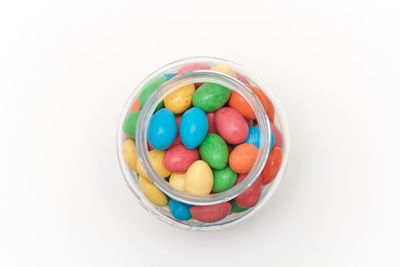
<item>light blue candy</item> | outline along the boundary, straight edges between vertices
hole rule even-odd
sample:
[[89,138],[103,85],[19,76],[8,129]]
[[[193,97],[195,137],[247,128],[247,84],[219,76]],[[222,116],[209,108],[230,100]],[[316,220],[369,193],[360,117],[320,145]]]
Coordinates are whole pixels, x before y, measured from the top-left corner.
[[187,204],[176,201],[177,200],[170,199],[168,203],[170,211],[174,218],[175,218],[182,221],[188,220],[192,218],[190,211],[190,209],[192,206]]
[[159,150],[164,150],[170,146],[174,141],[177,134],[177,128],[174,114],[166,108],[162,108],[153,115],[150,121],[148,132],[148,140],[150,144],[154,149]]
[[197,107],[193,107],[185,112],[182,117],[180,124],[180,128],[179,131],[182,142],[187,148],[192,149],[196,148],[202,143],[204,139],[207,134],[208,128],[208,122],[206,114],[203,110]]
[[163,76],[167,78],[168,80],[172,78],[177,74],[174,73],[165,73]]
[[250,126],[249,129],[249,133],[247,138],[244,143],[247,143],[255,145],[258,149],[260,145],[260,129],[258,127]]

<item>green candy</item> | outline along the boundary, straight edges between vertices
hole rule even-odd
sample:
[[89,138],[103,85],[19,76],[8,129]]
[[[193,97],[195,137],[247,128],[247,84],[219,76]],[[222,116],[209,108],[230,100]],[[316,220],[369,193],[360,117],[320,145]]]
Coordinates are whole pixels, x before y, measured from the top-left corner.
[[238,206],[236,202],[234,201],[230,204],[232,204],[231,213],[239,213],[247,210],[249,208],[245,208]]
[[127,116],[126,117],[123,123],[123,130],[127,136],[131,138],[131,139],[135,139],[136,129],[138,119],[140,112],[138,111],[131,113]]
[[197,89],[193,96],[192,100],[193,106],[202,108],[206,112],[213,112],[225,105],[229,99],[231,94],[231,91],[225,87],[221,85],[213,83],[205,83]]
[[212,191],[215,193],[221,192],[226,190],[230,188],[235,184],[237,177],[237,173],[235,173],[228,165],[227,167],[221,170],[213,170],[213,175],[214,179]]
[[202,159],[211,167],[215,169],[222,169],[226,167],[228,162],[228,149],[227,145],[223,139],[217,134],[212,133],[207,135],[202,143],[199,148],[199,152]]
[[[140,107],[143,107],[146,102],[151,95],[165,82],[168,80],[166,77],[162,76],[156,76],[148,81],[144,86],[141,91],[138,98],[139,99]],[[160,109],[165,106],[164,105],[162,101],[157,107],[156,110]]]

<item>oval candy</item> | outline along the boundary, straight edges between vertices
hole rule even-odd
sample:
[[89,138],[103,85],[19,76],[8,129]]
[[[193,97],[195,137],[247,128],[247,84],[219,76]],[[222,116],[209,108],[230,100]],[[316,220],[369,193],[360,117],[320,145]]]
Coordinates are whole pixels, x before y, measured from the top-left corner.
[[254,127],[252,126],[250,127],[249,128],[249,133],[247,138],[244,143],[252,144],[259,148],[260,144],[260,129],[258,127]]
[[282,136],[280,131],[273,122],[272,124],[271,122],[271,128],[273,132],[275,141],[274,145],[275,145],[282,148],[283,143]]
[[227,145],[223,139],[219,135],[215,134],[208,134],[202,143],[199,148],[200,155],[203,160],[208,163],[211,168],[218,169],[222,169],[226,167],[228,162],[228,149]]
[[227,216],[230,212],[231,208],[231,204],[228,202],[224,202],[226,203],[214,204],[216,205],[202,206],[194,206],[190,208],[190,214],[191,212],[193,218],[199,221],[208,223],[215,222],[221,220]]
[[191,105],[192,101],[192,97],[195,91],[195,87],[194,84],[187,84],[183,86],[182,86],[171,93],[164,98],[164,104],[166,108],[167,108],[175,114],[180,114],[187,110]]
[[146,178],[142,176],[139,176],[139,185],[141,189],[141,190],[150,202],[157,206],[166,206],[168,201],[166,195],[157,188],[151,181]]
[[216,64],[218,65],[214,65],[211,69],[212,70],[224,73],[229,75],[233,77],[236,77],[236,73],[234,69],[230,66],[226,64]]
[[179,220],[184,221],[188,220],[192,218],[192,216],[190,212],[190,208],[193,206],[180,202],[179,202],[175,200],[171,199],[168,201],[168,205],[171,213],[175,219]]
[[[260,176],[251,186],[242,193],[238,195],[235,199],[235,201],[239,207],[245,208],[249,208],[255,206],[259,200],[261,196],[262,190],[262,181]],[[241,182],[246,178],[247,174],[240,174],[238,178],[236,184],[240,183]]]
[[229,165],[232,169],[234,171],[237,173],[241,174],[248,173],[252,168],[257,158],[258,154],[258,150],[254,145],[250,144],[243,144],[236,146],[232,151],[229,157]]
[[[140,107],[143,107],[145,103],[146,103],[148,99],[162,84],[168,80],[165,76],[156,76],[149,80],[143,87],[139,95],[138,100],[139,98]],[[163,103],[161,102],[157,107],[156,111],[157,110],[163,107]]]
[[236,92],[232,92],[231,96],[228,102],[228,105],[237,111],[246,118],[249,119],[256,119],[256,117],[253,111],[253,110],[249,104],[240,94]]
[[270,121],[274,121],[275,114],[275,110],[273,105],[271,101],[263,91],[259,88],[255,86],[250,85],[250,89],[254,92],[260,101]]
[[184,113],[180,122],[179,132],[182,143],[189,149],[193,149],[197,147],[201,144],[205,137],[207,133],[208,129],[208,124],[207,117],[203,110],[197,107],[193,107]]
[[185,175],[186,177],[185,173],[172,173],[169,179],[169,184],[175,189],[183,192],[184,191]]
[[212,192],[216,193],[225,191],[226,190],[232,187],[235,183],[237,178],[237,174],[228,166],[226,168],[219,170],[213,170],[214,181],[213,184]]
[[187,170],[193,162],[200,159],[199,152],[197,149],[190,149],[186,148],[183,144],[180,144],[173,146],[168,149],[165,154],[164,161],[164,165],[169,171],[174,172],[183,173],[187,171]]
[[137,170],[137,163],[138,159],[135,142],[133,140],[129,139],[123,143],[123,154],[125,162],[129,168],[130,170],[135,171]]
[[280,169],[283,158],[283,152],[281,148],[276,146],[271,150],[271,153],[270,153],[264,169],[261,174],[263,184],[267,184],[271,182],[276,176]]
[[156,112],[151,118],[148,130],[148,140],[151,146],[155,149],[160,150],[164,150],[170,146],[171,146],[174,141],[177,134],[177,130],[175,118],[172,112],[165,108],[163,108]]
[[225,105],[225,104],[229,99],[231,92],[230,90],[223,86],[215,83],[205,83],[199,87],[193,95],[192,102],[194,107],[199,107],[206,112],[213,112]]
[[240,144],[244,142],[248,136],[249,130],[247,123],[243,116],[240,113],[233,109],[228,107],[225,107],[218,110],[215,114],[215,122],[218,134],[229,144]]
[[124,120],[123,125],[123,130],[126,135],[132,139],[135,139],[136,130],[138,118],[140,113],[141,112],[138,111],[128,114]]
[[[152,150],[148,152],[148,154],[149,160],[151,165],[154,169],[157,174],[161,177],[164,178],[168,177],[171,173],[164,165],[164,161],[165,151],[153,150]],[[139,175],[145,178],[150,178],[139,160],[137,162],[137,171]]]
[[211,169],[205,161],[199,160],[193,163],[188,169],[186,173],[184,187],[185,187],[185,191],[191,194],[196,195],[205,195],[209,194],[212,190],[213,182],[213,174]]

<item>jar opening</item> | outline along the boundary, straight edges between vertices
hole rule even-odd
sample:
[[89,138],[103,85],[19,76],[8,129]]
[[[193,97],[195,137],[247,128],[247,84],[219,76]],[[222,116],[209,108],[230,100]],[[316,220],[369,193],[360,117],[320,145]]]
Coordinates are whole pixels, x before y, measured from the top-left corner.
[[[271,128],[269,120],[259,99],[246,85],[239,80],[226,74],[210,70],[194,70],[176,76],[167,81],[156,90],[149,98],[143,107],[138,119],[137,125],[136,138],[135,137],[137,147],[138,159],[144,168],[152,182],[162,191],[171,198],[181,202],[193,205],[211,205],[229,201],[243,192],[253,184],[261,174],[269,154],[269,148],[271,141]],[[148,155],[148,148],[147,137],[150,120],[158,105],[168,94],[180,87],[190,83],[216,83],[236,92],[246,99],[255,114],[260,130],[260,143],[259,152],[255,164],[244,180],[240,183],[225,191],[202,196],[189,194],[178,190],[174,188],[163,178],[158,176],[151,164]]]

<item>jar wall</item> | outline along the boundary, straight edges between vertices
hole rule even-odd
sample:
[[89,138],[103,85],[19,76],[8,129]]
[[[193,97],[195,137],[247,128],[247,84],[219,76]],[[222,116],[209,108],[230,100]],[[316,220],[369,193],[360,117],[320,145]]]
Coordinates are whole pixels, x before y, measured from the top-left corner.
[[[146,78],[132,93],[122,111],[120,121],[118,128],[117,145],[118,155],[121,167],[127,184],[144,208],[161,220],[165,222],[183,229],[202,230],[210,230],[223,228],[241,221],[249,217],[262,207],[273,194],[281,179],[284,173],[287,163],[289,148],[289,140],[288,131],[285,118],[278,102],[264,83],[254,75],[239,65],[223,59],[203,57],[180,60],[169,64],[156,71]],[[143,193],[139,184],[139,176],[137,172],[137,161],[143,160],[143,155],[139,155],[139,160],[130,158],[124,157],[132,148],[131,143],[135,141],[137,135],[136,131],[144,131],[139,126],[135,132],[131,124],[129,127],[129,117],[133,122],[137,119],[146,102],[155,97],[157,90],[171,79],[177,79],[179,75],[185,75],[189,78],[201,70],[207,70],[228,75],[239,83],[248,88],[258,97],[260,106],[267,107],[264,113],[268,118],[268,136],[274,135],[273,140],[269,139],[274,144],[269,151],[272,151],[272,157],[276,157],[278,150],[282,153],[282,158],[279,170],[265,171],[265,167],[263,167],[264,182],[261,197],[257,204],[253,207],[240,212],[236,208],[224,219],[212,223],[202,222],[194,219],[186,220],[178,220],[171,215],[168,206],[165,206],[164,199],[160,200],[161,206],[154,205],[154,200],[150,201]],[[268,165],[268,156],[271,160],[271,152],[267,152],[263,162]],[[194,86],[199,87],[198,82]],[[149,91],[143,94],[143,90]],[[126,144],[130,142],[130,146]]]

